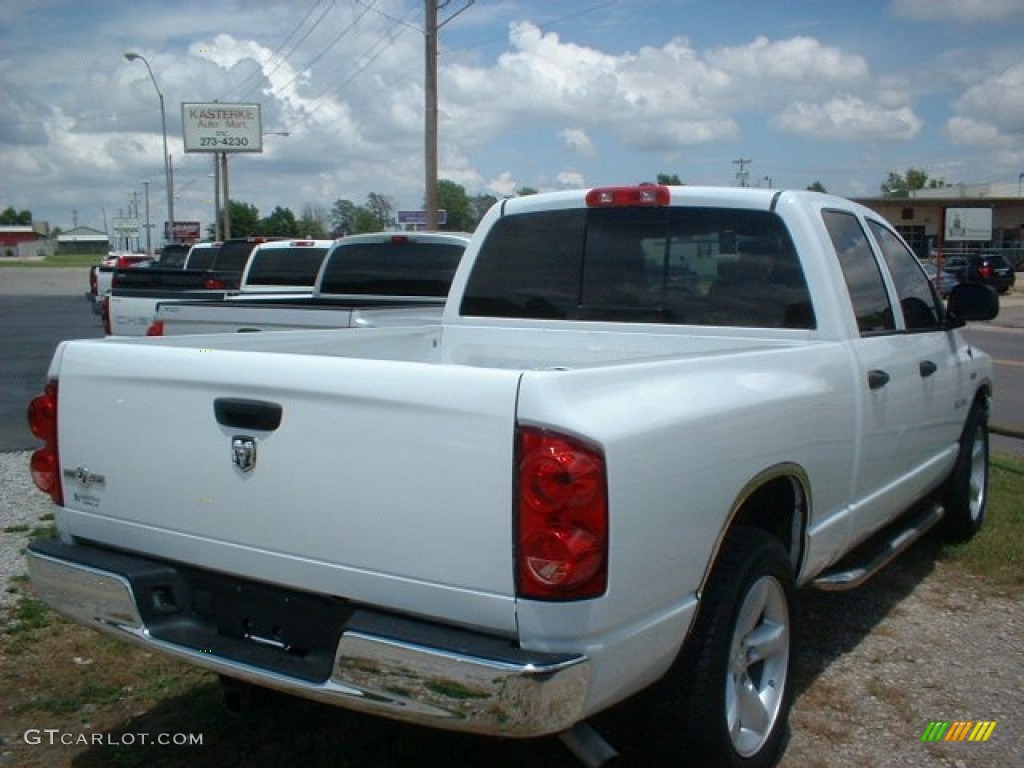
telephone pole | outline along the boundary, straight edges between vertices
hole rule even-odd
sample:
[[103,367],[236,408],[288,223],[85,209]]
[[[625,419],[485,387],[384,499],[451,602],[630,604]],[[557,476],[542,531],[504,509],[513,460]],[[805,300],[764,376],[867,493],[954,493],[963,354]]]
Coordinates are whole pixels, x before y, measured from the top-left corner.
[[740,159],[732,161],[734,165],[739,165],[739,170],[736,175],[736,177],[740,182],[741,187],[747,187],[747,179],[749,175],[745,170],[746,165],[751,164],[753,160],[741,158]]
[[428,232],[437,230],[438,210],[438,169],[437,165],[438,137],[437,51],[438,15],[437,0],[426,0],[425,23],[425,215],[425,228]]

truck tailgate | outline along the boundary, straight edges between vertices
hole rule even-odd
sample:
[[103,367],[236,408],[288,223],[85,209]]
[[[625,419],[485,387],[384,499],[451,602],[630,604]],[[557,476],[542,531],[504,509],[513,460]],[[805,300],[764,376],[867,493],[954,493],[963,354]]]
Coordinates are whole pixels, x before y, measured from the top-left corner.
[[[60,438],[65,500],[61,514],[71,534],[152,555],[402,611],[510,633],[515,630],[511,500],[517,372],[408,362],[74,341],[63,346],[60,368]],[[260,418],[280,406],[280,425]]]

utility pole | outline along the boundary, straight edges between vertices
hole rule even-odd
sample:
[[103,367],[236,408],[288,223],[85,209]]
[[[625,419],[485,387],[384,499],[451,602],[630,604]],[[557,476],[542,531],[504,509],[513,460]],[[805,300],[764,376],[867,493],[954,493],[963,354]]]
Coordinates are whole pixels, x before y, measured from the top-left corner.
[[425,230],[434,232],[438,227],[438,97],[437,80],[438,30],[471,6],[476,0],[465,0],[464,6],[450,15],[443,23],[438,24],[438,11],[446,7],[451,0],[425,0],[425,78],[424,82],[425,102]]
[[739,170],[736,175],[736,177],[740,182],[740,187],[746,187],[748,174],[745,170],[746,165],[751,164],[753,160],[741,158],[740,159],[732,161],[734,165],[739,165]]
[[438,141],[437,44],[438,22],[438,11],[437,0],[426,0],[425,19],[425,201],[425,228],[428,232],[437,230],[438,212],[438,170],[437,163]]

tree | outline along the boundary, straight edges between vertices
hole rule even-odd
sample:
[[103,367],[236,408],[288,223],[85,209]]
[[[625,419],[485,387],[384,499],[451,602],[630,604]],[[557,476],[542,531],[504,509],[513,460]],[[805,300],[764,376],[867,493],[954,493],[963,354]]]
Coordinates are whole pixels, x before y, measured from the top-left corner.
[[385,195],[370,192],[365,207],[371,214],[375,220],[378,226],[375,230],[362,230],[365,231],[380,231],[393,227],[395,222],[395,206],[393,201]]
[[328,227],[327,225],[328,217],[327,209],[322,206],[313,206],[307,203],[303,208],[301,216],[297,223],[298,232],[300,237],[306,237],[316,239],[323,239],[327,237]]
[[329,219],[332,234],[339,236],[349,234],[355,231],[355,222],[358,212],[358,206],[350,200],[344,199],[337,199],[333,205],[329,215]]
[[534,188],[530,187],[523,187],[518,190],[516,194],[519,196],[525,196],[537,194],[538,190]]
[[0,213],[0,225],[11,226],[26,226],[32,224],[32,215],[30,211],[24,210],[19,212],[10,206]]
[[228,208],[230,215],[230,232],[232,237],[246,237],[258,235],[260,221],[258,209],[254,205],[231,200],[228,204]]
[[921,169],[909,168],[904,176],[894,171],[890,171],[887,179],[880,188],[884,198],[906,198],[911,196],[914,191],[925,188],[928,178],[927,172]]
[[827,192],[826,188],[818,181],[816,181],[809,185],[805,188],[810,191],[825,193]]
[[290,209],[277,206],[268,217],[263,218],[259,225],[259,234],[267,236],[298,237],[301,235],[294,213]]
[[477,222],[473,209],[465,190],[462,186],[449,180],[439,180],[438,185],[438,202],[439,208],[445,210],[447,219],[445,228],[451,231],[464,232],[470,232],[474,229]]
[[656,183],[660,185],[678,186],[682,186],[683,183],[677,174],[672,174],[658,173],[656,179]]
[[492,206],[499,201],[495,196],[483,194],[474,196],[470,198],[470,204],[473,209],[474,215],[474,224],[473,228],[474,230],[483,217]]

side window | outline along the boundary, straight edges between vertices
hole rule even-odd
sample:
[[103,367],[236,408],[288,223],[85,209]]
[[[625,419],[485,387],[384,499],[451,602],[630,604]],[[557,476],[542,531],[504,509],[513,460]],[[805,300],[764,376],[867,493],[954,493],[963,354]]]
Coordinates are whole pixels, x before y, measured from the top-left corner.
[[909,251],[895,234],[879,222],[868,220],[869,227],[880,247],[885,261],[894,282],[902,311],[905,325],[908,330],[933,330],[942,327],[942,310],[931,284],[913,253]]
[[879,267],[862,226],[854,215],[843,211],[823,210],[822,216],[832,241],[852,302],[859,330],[864,335],[895,330],[894,315]]

